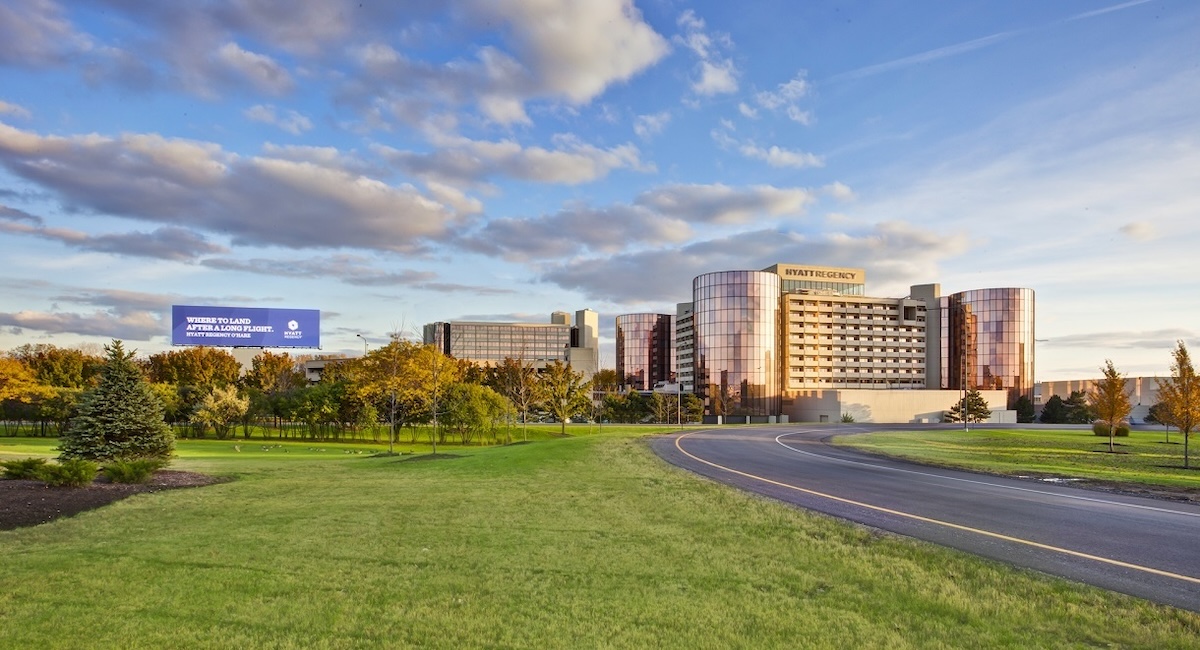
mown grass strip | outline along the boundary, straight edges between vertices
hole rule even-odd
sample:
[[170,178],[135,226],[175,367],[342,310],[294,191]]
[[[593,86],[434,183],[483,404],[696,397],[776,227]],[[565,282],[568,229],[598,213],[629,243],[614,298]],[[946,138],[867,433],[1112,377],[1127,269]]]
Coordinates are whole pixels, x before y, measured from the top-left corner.
[[0,533],[0,628],[4,647],[618,647],[710,648],[823,647],[1194,647],[1200,643],[1200,616],[982,560],[809,514],[716,484],[667,466],[649,452],[636,433],[606,434],[495,448],[455,450],[453,459],[379,458],[342,454],[283,461],[267,452],[255,460],[229,452],[179,460],[178,467],[231,473],[240,480],[210,487],[137,496],[109,507],[44,526]]
[[[982,429],[965,432],[960,429],[945,429],[914,431],[889,431],[843,436],[834,439],[835,444],[926,463],[1003,475],[1090,479],[1131,486],[1159,486],[1200,496],[1200,469],[1183,469],[1182,438],[1176,433],[1171,444],[1165,440],[1163,432],[1139,430],[1117,440],[1117,453],[1108,453],[1108,437],[1094,436],[1090,430]],[[1193,466],[1200,465],[1197,458],[1192,459]]]

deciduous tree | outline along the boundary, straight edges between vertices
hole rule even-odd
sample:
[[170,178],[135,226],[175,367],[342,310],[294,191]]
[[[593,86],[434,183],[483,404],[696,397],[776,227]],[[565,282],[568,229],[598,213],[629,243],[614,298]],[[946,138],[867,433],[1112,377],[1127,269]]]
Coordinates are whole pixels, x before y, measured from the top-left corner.
[[1171,377],[1167,379],[1156,379],[1160,402],[1163,406],[1170,423],[1177,427],[1184,436],[1184,467],[1188,468],[1190,464],[1188,441],[1192,430],[1200,421],[1200,377],[1197,376],[1188,351],[1183,341],[1178,341],[1177,346],[1172,353]]
[[217,438],[222,440],[227,438],[232,428],[249,408],[251,400],[240,395],[234,385],[215,388],[202,400],[194,416],[198,421],[213,428]]
[[522,359],[515,359],[507,357],[492,370],[489,382],[496,391],[507,399],[521,420],[524,440],[528,440],[526,426],[529,412],[533,407],[536,401],[538,379],[536,370]]
[[1109,434],[1109,451],[1114,452],[1114,439],[1116,428],[1121,422],[1127,418],[1132,408],[1130,401],[1130,394],[1125,387],[1125,379],[1115,368],[1111,360],[1106,359],[1106,365],[1101,368],[1104,377],[1097,381],[1087,396],[1088,406],[1099,418],[1107,423]]
[[591,409],[590,383],[583,379],[583,374],[574,371],[570,365],[556,359],[546,367],[540,379],[541,404],[546,411],[561,423],[560,434],[566,436],[566,422],[572,417]]

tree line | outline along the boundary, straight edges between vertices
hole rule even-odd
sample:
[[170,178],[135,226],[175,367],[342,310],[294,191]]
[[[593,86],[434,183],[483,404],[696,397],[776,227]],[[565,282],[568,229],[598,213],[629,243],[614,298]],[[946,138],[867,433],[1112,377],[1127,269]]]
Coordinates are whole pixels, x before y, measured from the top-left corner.
[[[564,425],[573,419],[619,422],[686,422],[699,420],[700,402],[694,395],[669,396],[620,393],[615,370],[601,370],[590,382],[564,362],[556,360],[540,370],[524,360],[510,358],[492,367],[446,356],[439,349],[397,337],[357,358],[325,358],[262,350],[244,372],[232,354],[222,348],[185,347],[131,359],[162,406],[163,417],[179,437],[250,437],[257,429],[265,438],[364,439],[394,443],[406,435],[415,444],[421,431],[434,446],[452,439],[460,444],[511,442],[515,430],[532,421],[555,421]],[[105,366],[105,357],[89,349],[25,344],[0,356],[0,423],[4,435],[62,436],[85,393],[95,387]],[[312,384],[306,378],[305,361],[325,360],[320,380]]]

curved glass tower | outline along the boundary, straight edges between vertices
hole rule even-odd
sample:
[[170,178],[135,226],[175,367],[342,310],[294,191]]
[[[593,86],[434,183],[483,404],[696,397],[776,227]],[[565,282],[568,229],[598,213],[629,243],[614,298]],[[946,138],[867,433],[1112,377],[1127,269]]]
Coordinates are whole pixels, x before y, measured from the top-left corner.
[[651,390],[659,383],[674,381],[674,316],[667,314],[643,313],[621,315],[616,317],[616,369],[621,383],[624,387],[642,391]]
[[763,271],[724,271],[700,275],[693,280],[696,392],[705,400],[705,412],[709,415],[771,416],[780,413],[781,403],[777,349],[780,339],[781,280],[779,274]]
[[1034,383],[1034,290],[1025,288],[994,288],[966,291],[943,297],[941,308],[941,349],[942,388],[947,389],[1005,390],[1008,395],[1007,408],[1013,408],[1019,396],[1027,396],[1032,402]]

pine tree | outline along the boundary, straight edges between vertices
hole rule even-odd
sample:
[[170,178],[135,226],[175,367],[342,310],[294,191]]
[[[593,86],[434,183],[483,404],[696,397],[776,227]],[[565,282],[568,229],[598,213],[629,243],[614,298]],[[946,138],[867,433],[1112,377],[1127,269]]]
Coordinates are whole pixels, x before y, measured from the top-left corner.
[[133,352],[126,352],[121,342],[115,339],[111,346],[104,346],[107,355],[98,386],[84,394],[80,401],[77,414],[60,440],[60,459],[78,458],[101,461],[117,459],[169,459],[174,449],[174,435],[164,421],[163,405],[144,380],[133,360]]
[[964,417],[964,401],[960,400],[948,411],[943,413],[943,422],[959,422],[978,423],[987,421],[991,416],[991,411],[986,401],[978,390],[972,389],[966,394],[965,405],[966,412]]

